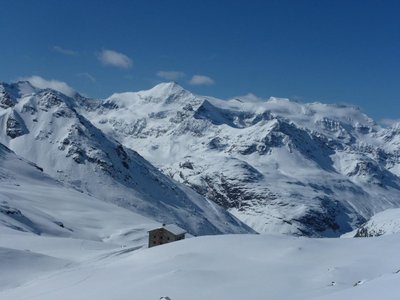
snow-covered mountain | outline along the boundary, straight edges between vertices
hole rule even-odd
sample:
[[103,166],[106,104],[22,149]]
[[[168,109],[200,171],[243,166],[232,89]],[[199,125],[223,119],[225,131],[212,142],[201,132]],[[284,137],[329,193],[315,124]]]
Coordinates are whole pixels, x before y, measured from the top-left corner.
[[344,234],[343,237],[370,237],[400,233],[400,208],[395,208],[393,209],[388,209],[378,213],[370,218],[367,222],[363,224],[357,229],[351,232]]
[[116,94],[103,101],[86,101],[80,112],[104,132],[125,146],[136,151],[172,178],[183,183],[228,209],[233,214],[259,232],[276,232],[312,236],[336,236],[355,228],[376,213],[385,209],[400,206],[400,127],[382,128],[358,109],[350,106],[315,103],[305,104],[277,98],[271,98],[263,102],[247,102],[243,99],[232,99],[228,101],[193,94],[174,83],[162,83],[149,90]]
[[207,200],[187,187],[164,175],[133,150],[126,148],[116,141],[108,137],[79,112],[83,107],[92,103],[78,94],[70,97],[53,90],[35,88],[27,82],[20,82],[15,84],[0,84],[0,142],[22,157],[33,162],[46,173],[79,191],[130,210],[160,222],[175,223],[183,227],[193,234],[206,234],[252,232],[249,228],[213,202]]

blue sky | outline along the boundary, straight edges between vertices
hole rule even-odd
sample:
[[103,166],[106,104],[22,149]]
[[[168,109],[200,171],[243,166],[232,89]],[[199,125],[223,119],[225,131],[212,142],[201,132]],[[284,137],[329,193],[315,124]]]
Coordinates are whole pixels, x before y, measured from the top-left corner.
[[271,96],[286,97],[307,102],[316,101],[355,104],[376,120],[387,119],[400,119],[400,1],[336,0],[304,1],[300,0],[286,1],[209,1],[205,0],[159,1],[42,0],[38,1],[0,0],[2,15],[0,19],[0,81],[13,81],[35,75],[46,79],[65,82],[80,92],[93,97],[106,97],[114,92],[131,91],[150,88],[158,82],[174,79],[184,87],[196,93],[228,98],[251,93],[263,98]]

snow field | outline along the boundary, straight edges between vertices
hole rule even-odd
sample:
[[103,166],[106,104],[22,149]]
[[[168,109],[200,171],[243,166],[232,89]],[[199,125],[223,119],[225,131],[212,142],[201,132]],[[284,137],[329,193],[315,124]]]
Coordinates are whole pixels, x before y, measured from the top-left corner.
[[[78,299],[94,299],[98,300],[115,299],[123,300],[134,299],[158,299],[162,296],[169,296],[171,300],[230,299],[338,299],[334,295],[352,295],[352,299],[361,299],[367,289],[374,289],[375,293],[384,293],[390,298],[400,291],[400,275],[395,273],[400,267],[398,252],[400,241],[399,235],[367,239],[312,239],[265,235],[225,235],[198,237],[148,249],[135,247],[124,249],[101,250],[85,261],[80,261],[77,253],[76,265],[61,268],[50,276],[43,276],[11,289],[3,289],[0,293],[0,299]],[[32,261],[42,258],[33,256]],[[53,264],[45,262],[41,266]]]

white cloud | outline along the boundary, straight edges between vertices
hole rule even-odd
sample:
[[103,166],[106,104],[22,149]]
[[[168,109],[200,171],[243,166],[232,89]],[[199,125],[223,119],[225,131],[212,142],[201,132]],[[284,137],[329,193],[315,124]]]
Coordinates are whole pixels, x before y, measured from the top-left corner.
[[248,94],[241,96],[234,97],[234,99],[237,99],[244,102],[257,102],[266,101],[263,98],[259,97],[252,93],[248,93]]
[[62,54],[71,56],[79,54],[76,51],[68,49],[63,48],[59,46],[53,46],[53,48],[52,49],[57,52]]
[[47,80],[40,76],[38,76],[34,75],[34,76],[20,78],[19,80],[25,81],[29,81],[30,82],[32,86],[42,89],[49,88],[60,92],[63,93],[68,96],[74,96],[76,93],[76,91],[66,83],[61,81],[55,80]]
[[96,82],[96,81],[95,77],[90,74],[86,72],[82,73],[77,74],[77,76],[85,78],[94,83]]
[[207,76],[201,75],[192,75],[194,76],[190,79],[189,84],[194,85],[212,85],[216,82],[213,79]]
[[185,77],[187,75],[183,72],[179,71],[158,71],[157,74],[157,76],[167,80],[171,80],[173,81],[178,79],[181,78]]
[[396,125],[396,124],[400,124],[400,119],[392,119],[386,118],[381,120],[380,119],[379,123],[384,126],[386,127],[390,127]]
[[125,69],[132,67],[133,63],[132,59],[130,58],[126,55],[113,50],[103,49],[97,56],[101,63],[105,65],[112,66]]

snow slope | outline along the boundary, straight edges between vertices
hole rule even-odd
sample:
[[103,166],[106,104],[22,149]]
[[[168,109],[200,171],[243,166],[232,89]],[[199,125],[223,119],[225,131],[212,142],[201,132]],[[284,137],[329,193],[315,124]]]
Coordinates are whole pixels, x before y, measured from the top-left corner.
[[25,282],[34,279],[39,275],[68,266],[69,262],[65,260],[55,258],[31,252],[5,248],[0,247],[0,289],[4,289],[16,287]]
[[[398,249],[400,245],[399,235],[369,239],[314,239],[264,235],[226,235],[198,237],[147,249],[141,249],[134,251],[130,249],[109,250],[108,254],[94,254],[89,260],[77,262],[55,272],[50,272],[15,288],[0,289],[0,299],[60,299],[94,299],[98,300],[117,299],[158,299],[168,297],[172,300],[198,300],[202,299],[217,300],[268,299],[272,300],[295,299],[301,300],[320,299],[374,299],[378,295],[384,300],[397,299],[400,288],[400,282]],[[0,252],[0,262],[4,260],[4,253]],[[31,261],[39,260],[41,256],[33,257]],[[53,264],[43,262],[42,267]],[[19,252],[8,255],[18,256]],[[8,264],[6,270],[13,269]]]
[[130,210],[161,222],[178,224],[193,234],[235,233],[252,232],[252,230],[217,205],[205,199],[198,194],[164,175],[134,151],[126,148],[116,141],[106,136],[88,120],[78,112],[79,108],[91,102],[77,94],[72,98],[53,90],[33,88],[27,81],[13,84],[0,84],[0,96],[2,105],[0,109],[0,141],[19,155],[43,168],[44,172],[79,191]]
[[373,281],[363,285],[353,289],[348,289],[332,294],[321,297],[318,297],[318,300],[332,300],[343,299],[374,300],[378,299],[393,300],[397,300],[399,291],[398,287],[400,283],[398,276],[392,274],[388,274],[381,277]]
[[359,226],[377,212],[400,205],[400,132],[398,127],[383,129],[356,107],[315,103],[300,103],[278,98],[271,98],[263,102],[247,102],[242,99],[223,100],[193,94],[174,83],[162,83],[149,90],[115,94],[104,101],[90,101],[80,112],[106,133],[127,147],[134,149],[172,178],[189,186],[224,207],[258,232],[276,232],[312,236],[338,236]]
[[[0,220],[1,246],[7,247],[5,234],[16,231],[27,235],[82,239],[93,241],[109,240],[110,236],[119,232],[127,232],[135,229],[140,230],[143,237],[147,235],[146,230],[153,227],[159,223],[133,212],[105,202],[65,186],[42,172],[37,166],[18,157],[9,149],[0,144]],[[128,237],[120,242],[124,243],[130,238]]]

